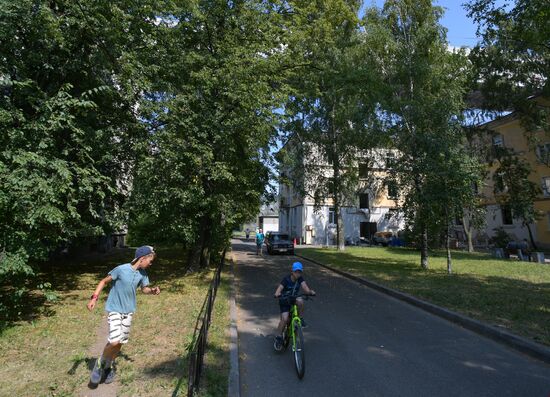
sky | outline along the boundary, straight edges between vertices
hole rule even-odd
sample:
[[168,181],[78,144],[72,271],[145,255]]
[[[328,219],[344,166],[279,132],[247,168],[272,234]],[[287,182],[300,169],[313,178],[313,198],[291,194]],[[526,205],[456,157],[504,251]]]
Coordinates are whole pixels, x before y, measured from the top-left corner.
[[[451,46],[459,47],[463,46],[472,47],[477,43],[478,39],[476,36],[476,26],[473,20],[466,16],[467,13],[462,4],[468,0],[435,0],[433,3],[444,8],[445,10],[445,15],[441,21],[442,25],[448,29],[447,38]],[[382,7],[384,3],[384,0],[365,0],[364,2],[367,7],[374,3],[377,7]]]

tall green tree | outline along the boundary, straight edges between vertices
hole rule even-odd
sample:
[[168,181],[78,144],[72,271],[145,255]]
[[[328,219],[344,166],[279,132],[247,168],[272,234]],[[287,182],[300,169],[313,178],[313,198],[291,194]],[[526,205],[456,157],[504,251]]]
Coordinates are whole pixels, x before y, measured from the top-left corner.
[[[547,101],[550,97],[550,86],[548,78],[550,74],[550,10],[547,0],[514,0],[501,6],[494,0],[472,0],[467,3],[468,13],[478,25],[478,34],[482,40],[471,52],[470,57],[477,73],[475,81],[478,89],[483,93],[483,107],[488,111],[514,110],[519,115],[529,138],[535,138],[532,133],[539,130],[550,132],[550,111],[547,105],[542,107],[540,101],[529,100],[534,95],[539,95]],[[536,144],[536,138],[531,141]]]
[[290,4],[286,2],[230,1],[200,1],[188,3],[179,2],[170,19],[162,25],[163,35],[159,40],[165,51],[152,63],[151,88],[141,103],[142,116],[148,120],[149,139],[144,156],[137,168],[133,192],[134,216],[137,221],[131,230],[145,229],[154,230],[159,239],[182,243],[190,248],[190,263],[195,267],[208,265],[210,253],[226,244],[231,228],[257,215],[269,178],[269,148],[275,137],[278,118],[276,110],[282,102],[285,74],[293,64],[285,50],[289,31]]
[[519,157],[511,151],[502,147],[496,160],[496,169],[493,175],[495,197],[500,205],[506,206],[511,210],[513,217],[521,221],[523,226],[527,228],[531,245],[535,250],[537,248],[531,227],[537,220],[541,218],[541,213],[535,209],[534,203],[541,193],[540,185],[530,180],[529,177],[532,171],[529,163]]
[[127,192],[125,179],[129,174],[133,159],[132,147],[139,139],[141,130],[134,109],[137,95],[135,50],[143,45],[144,36],[153,24],[146,21],[152,14],[131,7],[130,1],[98,2],[21,0],[16,2],[1,0],[0,6],[0,154],[0,288],[11,290],[4,296],[21,297],[27,280],[33,275],[32,261],[45,259],[54,250],[79,237],[103,235],[117,229],[124,221],[123,205]]
[[294,187],[304,196],[313,197],[316,209],[330,203],[335,211],[337,248],[343,251],[345,234],[342,213],[342,207],[357,204],[358,164],[362,151],[374,146],[367,127],[375,120],[374,102],[366,100],[369,83],[373,80],[360,52],[360,39],[358,14],[360,1],[340,0],[313,2],[301,11],[311,22],[307,22],[292,50],[308,62],[291,79],[292,94],[285,106],[287,121],[283,129],[292,136],[292,146],[300,148],[286,157],[285,167],[293,174]]
[[[457,208],[466,204],[454,201],[454,194],[447,194],[442,184],[448,184],[447,188],[460,188],[460,197],[467,197],[471,187],[461,179],[464,173],[470,175],[470,171],[462,168],[462,152],[452,148],[465,142],[463,130],[460,126],[461,116],[464,106],[468,67],[464,54],[450,51],[446,39],[446,31],[439,22],[444,12],[440,7],[434,7],[430,0],[388,0],[382,9],[369,8],[366,13],[364,24],[366,35],[365,46],[381,80],[381,93],[378,112],[385,125],[388,141],[400,154],[390,178],[396,181],[400,189],[401,202],[409,228],[417,233],[421,254],[421,266],[428,269],[428,232],[436,233],[455,215]],[[460,185],[452,185],[457,180]]]

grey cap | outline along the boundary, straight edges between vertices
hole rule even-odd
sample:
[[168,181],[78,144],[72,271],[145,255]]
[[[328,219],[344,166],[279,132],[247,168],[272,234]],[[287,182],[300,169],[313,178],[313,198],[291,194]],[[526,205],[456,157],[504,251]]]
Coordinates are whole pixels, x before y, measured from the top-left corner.
[[136,250],[134,259],[137,259],[144,256],[155,253],[154,250],[155,249],[151,246],[146,245],[138,248]]

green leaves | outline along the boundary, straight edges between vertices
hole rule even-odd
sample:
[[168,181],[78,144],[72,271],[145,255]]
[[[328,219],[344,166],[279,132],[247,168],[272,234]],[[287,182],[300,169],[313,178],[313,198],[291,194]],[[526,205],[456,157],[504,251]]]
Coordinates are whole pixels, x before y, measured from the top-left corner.
[[541,95],[545,98],[550,98],[550,86],[547,81],[550,71],[550,31],[549,22],[550,13],[547,0],[517,0],[508,7],[499,7],[494,0],[472,0],[466,5],[470,15],[479,25],[478,34],[482,40],[471,53],[470,58],[475,68],[477,87],[483,93],[484,107],[490,111],[515,110],[521,115],[522,123],[528,133],[535,131],[541,128],[548,132],[548,107],[541,108],[529,100],[534,95]]
[[131,45],[121,28],[134,32],[148,31],[149,22],[125,1],[87,3],[62,1],[25,1],[13,2],[0,0],[0,33],[11,40],[0,40],[0,155],[0,251],[6,252],[9,270],[0,281],[0,289],[15,288],[21,292],[33,276],[28,263],[48,258],[53,251],[69,244],[79,238],[106,234],[121,226],[124,220],[123,204],[128,191],[128,176],[134,159],[133,146],[143,130],[134,112],[137,96],[142,88],[136,83],[140,76],[136,70],[136,57],[126,55],[138,53],[137,42],[141,45],[139,37],[135,35],[136,42]]

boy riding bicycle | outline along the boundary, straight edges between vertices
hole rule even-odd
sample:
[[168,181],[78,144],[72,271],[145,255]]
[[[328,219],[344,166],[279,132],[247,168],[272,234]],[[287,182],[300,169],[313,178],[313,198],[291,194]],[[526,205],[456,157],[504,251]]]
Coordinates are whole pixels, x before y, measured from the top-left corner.
[[290,274],[284,277],[274,293],[275,298],[279,298],[280,314],[280,321],[278,327],[278,336],[276,336],[276,343],[281,346],[283,342],[283,331],[289,319],[289,314],[291,306],[288,298],[296,298],[296,304],[298,308],[299,315],[301,319],[302,327],[306,327],[306,324],[303,318],[304,306],[304,302],[302,298],[298,297],[301,289],[305,295],[315,295],[315,291],[309,288],[302,276],[303,272],[303,265],[299,262],[294,262],[292,266],[292,270]]

